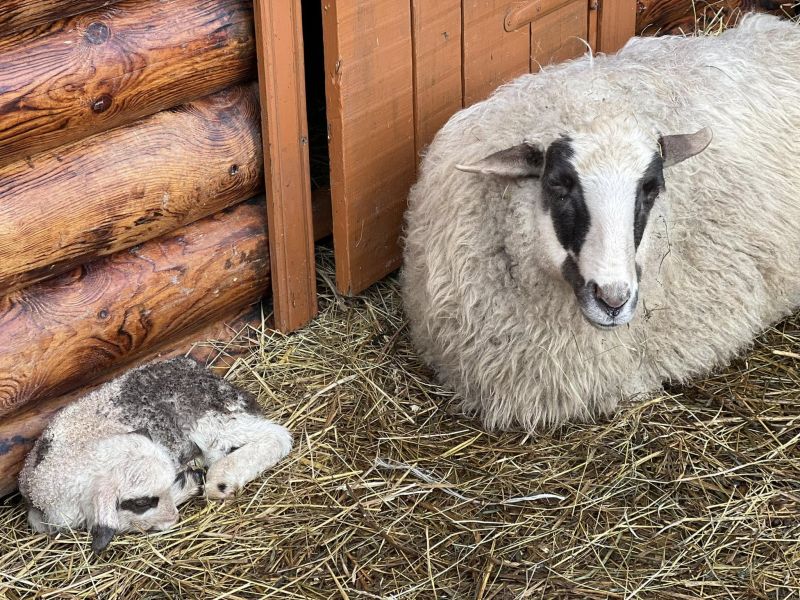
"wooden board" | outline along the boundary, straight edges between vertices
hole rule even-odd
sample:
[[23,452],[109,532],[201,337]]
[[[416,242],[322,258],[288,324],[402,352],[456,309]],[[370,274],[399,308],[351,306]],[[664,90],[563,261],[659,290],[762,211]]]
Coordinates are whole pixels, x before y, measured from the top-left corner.
[[5,164],[43,150],[55,147],[215,92],[233,84],[254,78],[255,50],[251,2],[246,0],[124,0],[112,6],[55,22],[42,30],[32,29],[0,37],[0,164]]
[[33,399],[37,401],[66,393],[92,380],[95,375],[260,299],[268,286],[269,264],[263,198],[257,198],[182,228],[168,235],[86,265],[61,276],[0,298],[0,418]]
[[524,73],[530,72],[530,26],[526,25],[510,32],[505,29],[505,20],[510,10],[517,8],[518,3],[507,0],[463,0],[463,105],[468,106],[485,98],[500,85]]
[[112,4],[116,0],[3,0],[0,4],[0,31],[3,35],[30,28],[45,25],[52,22]]
[[598,20],[597,51],[605,53],[613,53],[620,49],[635,33],[637,3],[636,0],[600,0]]
[[257,90],[251,86],[232,88],[173,110],[161,112],[140,121],[50,150],[0,168],[0,288],[6,293],[64,272],[87,261],[137,245],[254,196],[263,189],[263,171]]
[[588,40],[589,6],[586,0],[575,0],[552,12],[548,13],[533,21],[531,27],[531,72],[538,71],[542,66],[579,57],[587,52],[588,48],[584,40]]
[[316,282],[306,112],[301,9],[300,0],[255,0],[255,14],[266,181],[274,314],[276,328],[283,331],[296,329],[308,322],[317,313]]
[[[246,352],[248,345],[234,342],[241,333],[251,327],[260,328],[262,320],[261,306],[257,304],[235,315],[217,321],[166,345],[132,362],[116,365],[111,371],[99,376],[89,384],[67,394],[39,402],[33,401],[19,411],[0,418],[0,498],[11,493],[17,488],[17,476],[22,467],[25,457],[54,414],[64,407],[87,394],[99,385],[122,374],[127,370],[154,360],[162,360],[181,355],[188,355],[199,363],[222,374],[231,366],[237,357]],[[218,352],[214,347],[225,347],[225,353]],[[208,344],[209,340],[217,343]]]
[[461,109],[463,96],[461,65],[462,56],[461,17],[461,0],[412,0],[412,18],[413,34],[415,141],[417,156],[421,153],[452,114]]
[[409,0],[323,0],[323,19],[326,78],[326,96],[330,138],[330,164],[337,285],[343,294],[357,293],[398,267],[401,261],[399,237],[407,194],[415,174],[415,158],[411,20]]

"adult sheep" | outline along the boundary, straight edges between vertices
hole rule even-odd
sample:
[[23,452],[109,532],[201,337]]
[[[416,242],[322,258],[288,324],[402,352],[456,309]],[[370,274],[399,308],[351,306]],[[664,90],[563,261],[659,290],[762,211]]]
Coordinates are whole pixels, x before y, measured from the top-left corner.
[[634,38],[616,56],[587,57],[527,75],[499,89],[489,99],[456,114],[437,135],[425,157],[407,211],[402,289],[413,342],[442,381],[459,395],[466,410],[481,413],[488,426],[529,428],[610,412],[622,398],[657,391],[665,381],[683,382],[728,362],[765,327],[792,312],[800,300],[800,122],[800,26],[769,16],[747,15],[738,27],[715,37]]

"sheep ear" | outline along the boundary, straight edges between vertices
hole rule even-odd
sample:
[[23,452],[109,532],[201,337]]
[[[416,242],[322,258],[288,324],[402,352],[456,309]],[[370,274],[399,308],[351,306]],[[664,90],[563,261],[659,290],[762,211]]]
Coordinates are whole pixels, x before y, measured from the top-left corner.
[[462,171],[500,177],[514,178],[539,177],[542,173],[544,161],[544,152],[540,146],[526,142],[524,143],[496,152],[473,164],[467,165],[456,165],[456,168]]
[[666,167],[672,166],[705,150],[713,138],[713,132],[708,126],[692,134],[666,135],[661,137],[659,141],[664,165]]
[[117,510],[117,495],[105,477],[96,479],[95,483],[87,490],[91,497],[84,499],[87,506],[86,515],[87,526],[89,524],[92,537],[92,549],[95,554],[100,554],[108,545],[119,529]]
[[96,525],[91,528],[92,543],[91,544],[92,550],[95,555],[100,555],[107,547],[117,532],[117,530],[110,527],[100,525]]

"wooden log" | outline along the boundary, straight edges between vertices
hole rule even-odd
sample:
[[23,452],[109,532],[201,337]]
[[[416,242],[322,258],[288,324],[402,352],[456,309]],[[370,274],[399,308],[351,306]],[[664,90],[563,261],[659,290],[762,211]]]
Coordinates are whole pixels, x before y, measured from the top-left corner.
[[32,29],[3,36],[0,41],[0,164],[5,164],[38,151],[55,147],[215,92],[234,84],[254,78],[255,53],[251,3],[247,0],[124,0],[112,6],[52,23],[43,31]]
[[38,401],[65,393],[91,380],[95,374],[150,350],[200,325],[258,300],[267,288],[269,267],[263,198],[258,198],[182,228],[168,235],[86,265],[56,278],[31,286],[0,299],[0,417],[34,399]]
[[754,11],[767,12],[781,16],[788,16],[792,14],[792,7],[797,5],[793,0],[784,1],[778,0],[695,0],[637,0],[636,33],[642,35],[689,34],[710,28],[729,27],[734,26],[743,13]]
[[[97,378],[90,384],[67,394],[39,402],[32,402],[20,410],[0,419],[0,498],[14,491],[17,486],[17,476],[28,452],[49,421],[56,412],[86,394],[99,385],[121,374],[127,370],[153,360],[163,360],[180,355],[188,355],[199,363],[222,374],[232,365],[236,357],[245,353],[247,345],[235,342],[242,332],[251,327],[259,327],[262,321],[261,306],[257,304],[233,316],[213,323],[131,363],[118,365],[112,370]],[[224,355],[216,351],[207,342],[211,340],[226,345]]]
[[27,161],[19,161],[0,168],[0,290],[6,293],[64,272],[95,257],[110,255],[168,232],[254,196],[263,189],[263,169],[257,89],[253,86],[232,88],[172,111],[164,111],[133,124],[35,155]]
[[313,223],[312,218],[309,159],[308,130],[306,111],[301,6],[300,0],[254,0],[266,180],[268,225],[269,229],[272,289],[275,324],[279,330],[288,331],[301,327],[317,314]]
[[57,20],[63,19],[112,4],[116,0],[4,0],[0,5],[0,30],[4,35],[33,27],[45,25]]

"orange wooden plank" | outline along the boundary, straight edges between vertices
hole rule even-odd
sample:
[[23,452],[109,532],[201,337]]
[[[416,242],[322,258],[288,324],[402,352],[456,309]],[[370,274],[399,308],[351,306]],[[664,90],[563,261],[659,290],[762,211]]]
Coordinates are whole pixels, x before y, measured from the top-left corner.
[[461,0],[412,0],[412,19],[414,50],[415,141],[418,155],[430,142],[451,115],[462,107],[462,97]]
[[313,230],[309,168],[301,10],[301,0],[255,0],[254,6],[258,60],[267,197],[267,205],[275,326],[284,331],[298,328],[311,319],[317,312]]
[[598,52],[611,53],[618,51],[635,33],[636,21],[636,0],[600,0],[598,23]]
[[415,176],[415,159],[411,17],[409,0],[323,0],[323,35],[325,51],[326,96],[330,141],[331,186],[333,209],[333,228],[337,281],[340,291],[347,294],[357,293],[398,267],[401,262],[401,250],[398,242],[408,190]]
[[505,20],[509,12],[517,8],[519,4],[508,0],[463,0],[463,79],[464,105],[467,106],[488,96],[495,88],[521,74],[528,72],[530,68],[530,26],[526,25],[508,33],[505,28]]
[[583,40],[587,40],[588,36],[589,14],[589,7],[586,0],[576,0],[533,21],[531,28],[531,71],[537,71],[542,66],[582,56],[588,49]]

